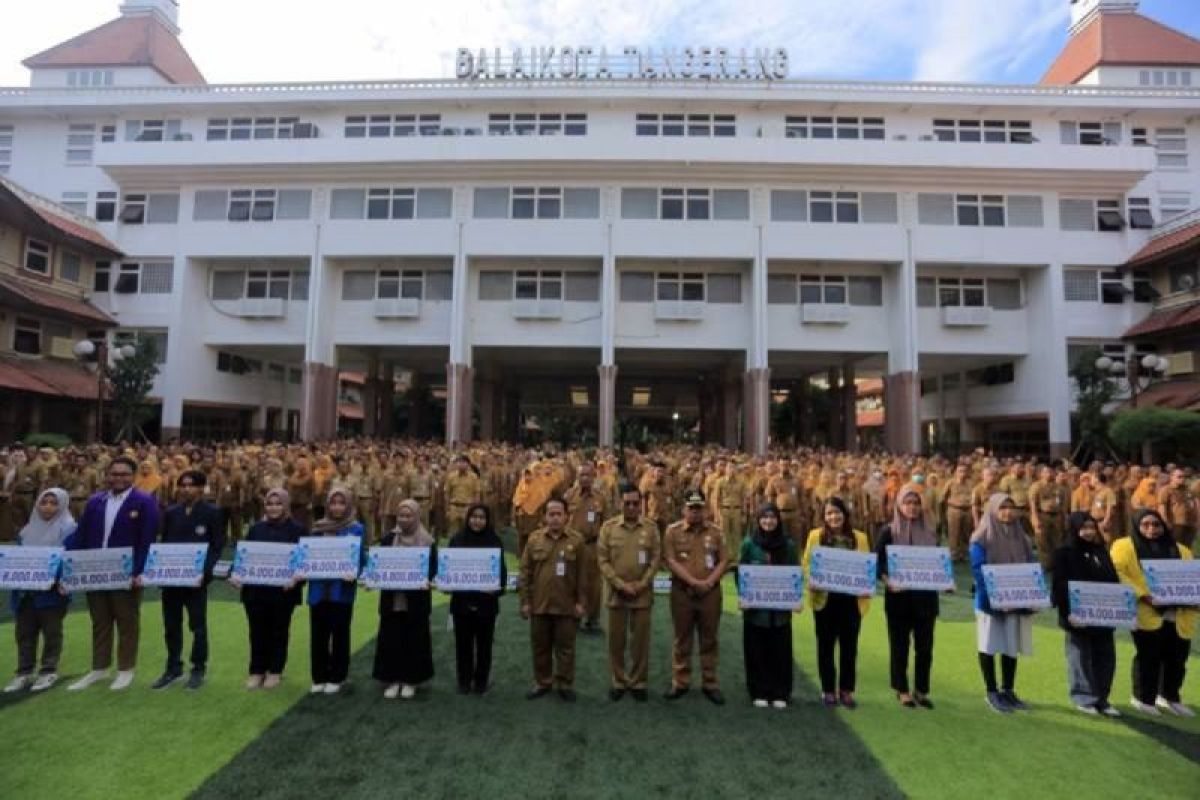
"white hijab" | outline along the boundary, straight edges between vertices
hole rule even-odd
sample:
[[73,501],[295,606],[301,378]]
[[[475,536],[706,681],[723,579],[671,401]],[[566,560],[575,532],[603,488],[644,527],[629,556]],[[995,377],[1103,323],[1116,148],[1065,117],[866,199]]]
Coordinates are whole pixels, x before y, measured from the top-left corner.
[[21,530],[18,536],[21,545],[26,546],[54,547],[61,546],[67,537],[76,530],[76,522],[69,511],[69,498],[67,492],[60,488],[50,488],[38,495],[38,504],[45,495],[53,495],[58,503],[58,510],[50,520],[44,520],[35,505],[28,522]]

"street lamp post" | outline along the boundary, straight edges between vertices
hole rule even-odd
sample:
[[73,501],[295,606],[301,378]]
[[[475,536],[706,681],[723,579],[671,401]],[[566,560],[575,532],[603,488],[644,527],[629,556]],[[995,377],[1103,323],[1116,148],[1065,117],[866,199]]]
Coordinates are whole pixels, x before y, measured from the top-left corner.
[[1164,375],[1169,365],[1166,358],[1152,354],[1146,354],[1140,360],[1132,357],[1125,360],[1115,359],[1108,356],[1101,356],[1095,360],[1095,368],[1109,373],[1115,381],[1123,378],[1129,388],[1131,408],[1137,408],[1138,395],[1149,387],[1154,381]]
[[136,352],[134,347],[127,344],[110,349],[106,340],[93,341],[89,338],[76,343],[73,348],[74,354],[82,360],[90,360],[94,355],[97,367],[96,443],[103,443],[104,407],[106,387],[110,360],[117,362],[133,356]]

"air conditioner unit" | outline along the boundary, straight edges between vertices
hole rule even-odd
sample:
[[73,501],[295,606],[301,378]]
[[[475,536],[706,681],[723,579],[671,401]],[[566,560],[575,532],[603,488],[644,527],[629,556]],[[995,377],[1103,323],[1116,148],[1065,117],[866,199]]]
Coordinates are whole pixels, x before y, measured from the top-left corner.
[[293,124],[292,129],[293,138],[298,139],[309,139],[318,138],[319,134],[319,129],[314,123],[308,122],[299,122]]
[[68,359],[75,359],[74,348],[75,342],[71,338],[65,337],[52,337],[50,341],[50,355],[55,358]]
[[420,316],[420,300],[416,298],[391,298],[387,299],[375,299],[374,304],[374,317],[384,319],[407,318],[416,318]]
[[946,306],[941,308],[942,314],[942,326],[947,327],[984,327],[990,325],[992,309],[986,306]]
[[691,322],[704,320],[705,314],[705,303],[701,301],[655,300],[655,319],[662,321],[682,321]]
[[800,323],[807,324],[846,325],[850,322],[849,305],[844,303],[836,304],[806,303],[800,305]]
[[1168,367],[1166,371],[1167,376],[1176,376],[1193,374],[1200,371],[1200,352],[1194,351],[1183,351],[1167,355]]
[[550,320],[561,319],[563,307],[561,299],[514,299],[511,304],[512,315],[514,319],[523,320]]
[[285,316],[285,300],[281,298],[244,298],[237,303],[234,313],[238,316],[250,318],[277,318]]

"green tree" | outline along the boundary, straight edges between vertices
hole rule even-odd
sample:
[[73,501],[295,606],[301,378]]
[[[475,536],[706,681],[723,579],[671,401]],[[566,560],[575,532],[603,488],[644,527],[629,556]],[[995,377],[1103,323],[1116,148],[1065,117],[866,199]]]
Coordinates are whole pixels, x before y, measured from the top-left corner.
[[1110,450],[1108,430],[1109,421],[1104,408],[1114,399],[1116,387],[1107,372],[1098,368],[1094,362],[1103,354],[1098,348],[1091,348],[1080,354],[1069,373],[1077,385],[1077,406],[1075,417],[1079,443],[1075,453],[1077,457],[1087,458]]
[[134,355],[116,362],[108,373],[109,393],[118,427],[114,440],[131,439],[136,434],[141,434],[141,425],[151,414],[147,399],[159,370],[157,363],[157,348],[153,339],[145,338],[136,343]]
[[1200,446],[1200,413],[1153,407],[1125,410],[1113,416],[1109,431],[1112,441],[1125,453],[1136,454],[1145,444],[1167,458],[1195,452]]

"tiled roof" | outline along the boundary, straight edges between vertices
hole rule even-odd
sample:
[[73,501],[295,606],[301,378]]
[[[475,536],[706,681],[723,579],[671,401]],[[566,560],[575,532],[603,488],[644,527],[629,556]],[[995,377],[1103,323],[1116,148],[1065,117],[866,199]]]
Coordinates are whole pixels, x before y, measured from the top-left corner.
[[118,259],[122,254],[119,248],[87,223],[92,221],[83,216],[72,217],[71,212],[48,199],[33,193],[7,178],[0,176],[0,221],[8,222],[22,229],[26,234],[48,235],[57,241],[65,240],[68,244],[96,256]]
[[342,419],[357,420],[362,420],[364,416],[362,406],[350,404],[342,403],[338,405],[338,417]]
[[1167,234],[1151,239],[1126,263],[1125,267],[1140,266],[1163,257],[1173,255],[1186,248],[1200,243],[1200,219],[1198,221]]
[[[1138,408],[1153,407],[1187,411],[1200,410],[1200,380],[1190,379],[1184,379],[1159,382],[1153,384],[1137,395]],[[1127,401],[1121,408],[1131,408],[1131,402]]]
[[1200,303],[1194,303],[1189,305],[1154,312],[1140,322],[1131,327],[1123,334],[1123,338],[1129,339],[1153,335],[1160,335],[1169,331],[1176,330],[1200,324]]
[[27,67],[149,67],[156,70],[173,84],[206,84],[205,79],[174,33],[151,14],[120,17],[28,58],[21,62]]
[[98,380],[96,375],[88,370],[81,364],[53,359],[37,358],[19,358],[12,356],[0,356],[0,388],[37,394],[86,400],[96,400]]
[[33,286],[27,282],[6,276],[0,276],[0,300],[18,304],[19,308],[33,312],[40,312],[55,317],[66,317],[86,325],[94,325],[102,327],[116,327],[117,321],[103,311],[84,300],[70,297]]
[[1097,66],[1200,66],[1200,41],[1143,15],[1131,13],[1099,13],[1092,21],[1070,38],[1057,58],[1040,80],[1042,84],[1073,84]]

